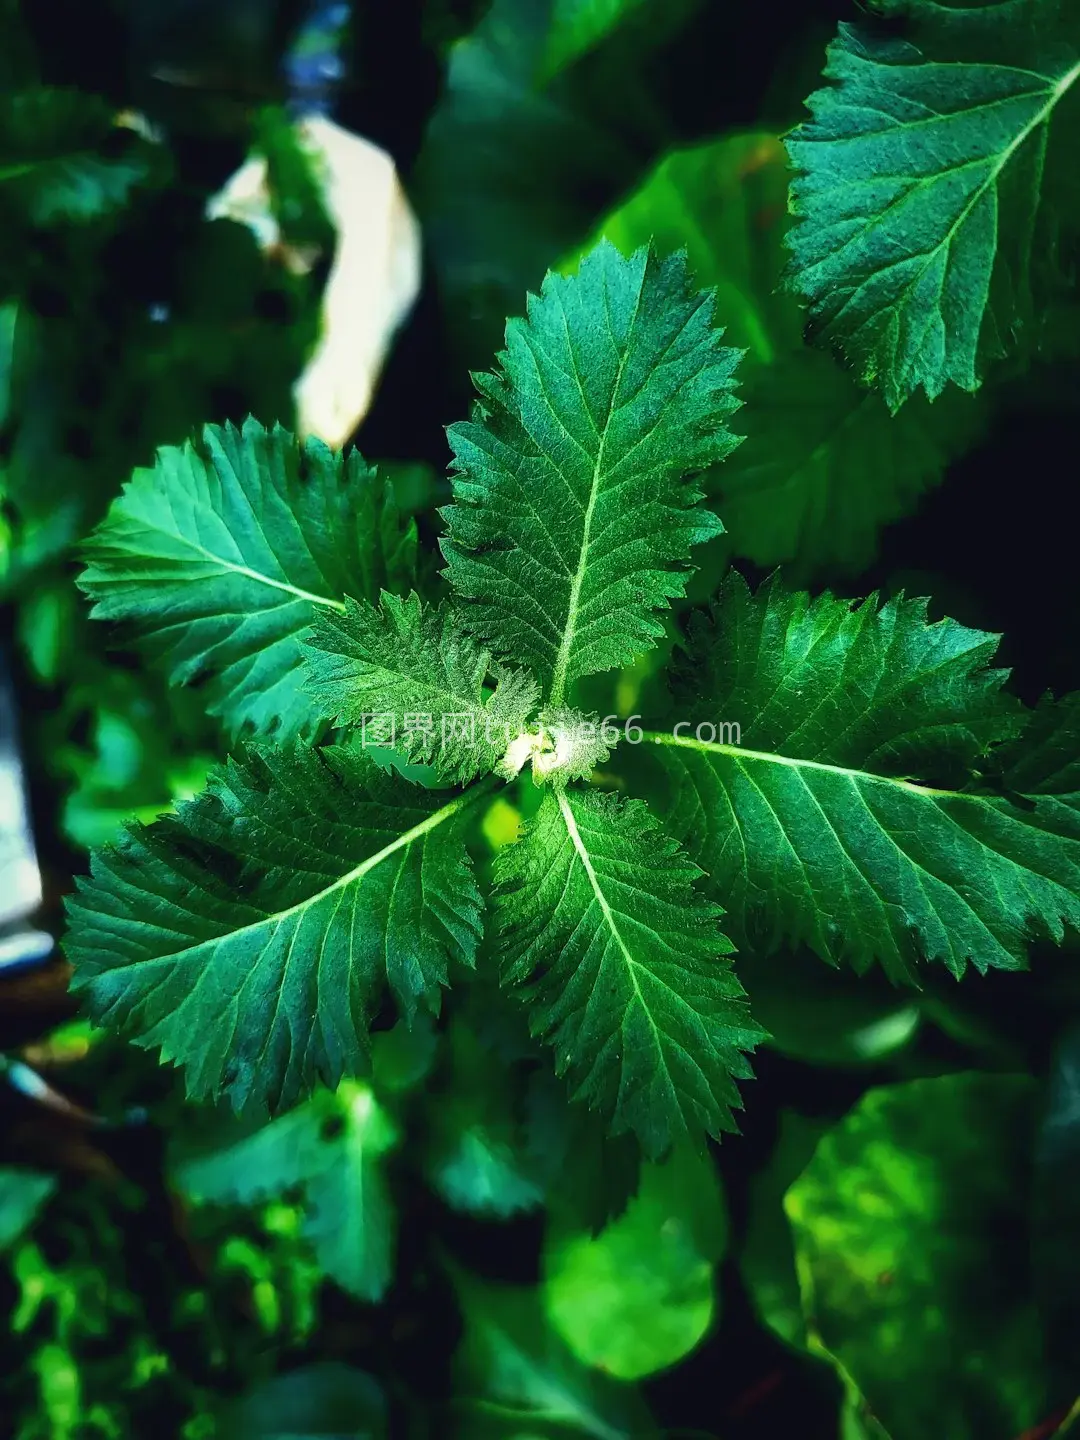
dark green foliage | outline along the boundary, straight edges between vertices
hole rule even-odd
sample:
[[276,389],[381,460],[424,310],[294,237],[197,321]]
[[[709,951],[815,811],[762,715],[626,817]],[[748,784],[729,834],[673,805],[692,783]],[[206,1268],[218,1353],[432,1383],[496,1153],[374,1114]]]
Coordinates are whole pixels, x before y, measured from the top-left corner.
[[[18,1440],[348,1436],[376,1440],[747,1440],[772,1433],[834,1440],[1066,1440],[1078,1430],[1080,711],[1074,549],[1065,506],[1076,427],[1080,29],[1070,0],[875,0],[842,18],[823,0],[799,15],[691,0],[430,0],[419,6],[0,3],[0,687],[10,660],[21,726],[0,738],[0,799],[27,788],[37,857],[0,824],[0,861],[41,872],[44,906],[0,934],[0,1430]],[[301,373],[322,335],[367,342],[369,321],[337,263],[377,264],[386,195],[353,194],[311,155],[298,114],[310,101],[391,154],[423,235],[426,289],[398,334],[354,445],[308,439]],[[206,218],[245,153],[259,157],[241,222]],[[31,929],[59,936],[65,960],[23,969]]]

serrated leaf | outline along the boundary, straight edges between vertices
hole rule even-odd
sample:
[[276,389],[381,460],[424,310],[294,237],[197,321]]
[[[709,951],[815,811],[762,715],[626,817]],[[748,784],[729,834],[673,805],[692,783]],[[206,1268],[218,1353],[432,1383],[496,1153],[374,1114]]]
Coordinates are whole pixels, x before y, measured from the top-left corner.
[[706,901],[694,884],[701,874],[640,802],[571,789],[546,797],[521,841],[499,852],[494,862],[504,984],[512,986],[528,1007],[530,1028],[554,1049],[556,1073],[568,1075],[575,1096],[610,1117],[613,1135],[635,1131],[647,1155],[658,1156],[682,1135],[734,1129],[731,1110],[740,1104],[734,1080],[750,1075],[745,1055],[760,1039],[728,959],[732,947],[719,929],[720,908]]
[[475,795],[449,798],[385,773],[362,751],[337,746],[317,751],[299,746],[294,753],[250,750],[211,775],[207,791],[148,828],[133,824],[121,844],[99,852],[69,905],[70,926],[65,947],[94,1018],[123,1028],[142,1047],[160,1047],[163,1059],[184,1067],[192,1099],[227,1093],[236,1108],[284,1109],[321,1083],[331,1086],[367,1067],[369,1023],[387,988],[406,1017],[420,1006],[436,1011],[451,964],[472,965],[480,930],[480,900],[459,829]]
[[1010,790],[1026,795],[1052,795],[1080,810],[1080,690],[1055,701],[1049,694],[1043,698],[1017,739],[997,753],[995,761],[1003,783]]
[[539,688],[531,675],[497,664],[464,626],[459,615],[451,606],[424,607],[415,592],[403,599],[383,592],[378,607],[347,598],[344,612],[319,612],[303,651],[311,674],[306,686],[322,710],[344,725],[367,725],[373,736],[384,733],[414,763],[433,764],[447,781],[464,782],[494,769],[513,739],[522,732],[539,702]]
[[47,227],[63,221],[86,222],[125,204],[131,191],[149,173],[145,149],[128,133],[129,144],[119,150],[108,142],[123,140],[125,132],[116,130],[111,109],[100,97],[69,89],[38,87],[0,97],[0,203],[12,204],[34,226]]
[[699,1344],[713,1322],[715,1300],[714,1267],[726,1251],[727,1213],[712,1160],[685,1147],[676,1148],[663,1164],[643,1166],[640,1189],[623,1214],[595,1236],[558,1225],[547,1236],[543,1264],[543,1299],[551,1324],[580,1360],[621,1380],[641,1379],[681,1360]]
[[176,1164],[173,1182],[196,1203],[250,1203],[294,1189],[301,1190],[306,1213],[304,1232],[311,1241],[320,1267],[325,1275],[360,1300],[375,1303],[382,1299],[392,1279],[395,1215],[381,1159],[399,1139],[394,1126],[367,1086],[346,1080],[336,1091],[319,1090],[309,1100],[250,1134],[235,1135]]
[[663,628],[653,613],[684,593],[690,548],[721,532],[719,521],[698,505],[700,491],[684,476],[726,456],[737,442],[724,425],[737,406],[732,381],[739,352],[721,346],[709,296],[692,292],[684,258],[659,259],[644,249],[627,261],[605,242],[584,258],[577,276],[547,275],[539,296],[530,296],[527,320],[510,320],[497,373],[474,377],[481,396],[470,422],[450,428],[456,473],[443,548],[452,584],[467,603],[468,622],[492,648],[534,670],[552,706],[563,704],[568,686],[579,677],[622,664],[654,645]]
[[950,1075],[872,1090],[819,1144],[811,1162],[784,1198],[794,1238],[804,1311],[809,1329],[859,1390],[892,1440],[918,1440],[930,1434],[949,1440],[1033,1432],[1049,1411],[1041,1337],[1032,1299],[1026,1198],[1030,1184],[1034,1083],[1028,1076],[972,1074]]
[[304,671],[299,639],[320,609],[342,612],[345,593],[375,599],[381,588],[409,582],[415,570],[416,527],[399,516],[390,493],[356,451],[336,455],[315,438],[301,445],[279,425],[269,432],[250,418],[238,432],[232,425],[204,427],[201,446],[162,447],[153,468],[137,470],[86,547],[89,562],[78,583],[94,602],[94,617],[135,623],[150,652],[166,661],[172,681],[181,685],[207,675],[209,707],[234,734],[248,727],[260,732],[274,729],[281,740],[311,733],[318,719],[302,686]]
[[732,552],[767,568],[783,562],[789,579],[826,571],[858,572],[872,559],[880,529],[913,510],[921,495],[940,480],[949,462],[974,442],[985,419],[984,406],[972,396],[950,392],[933,406],[922,395],[897,417],[891,417],[881,396],[860,386],[851,373],[803,344],[801,310],[795,296],[778,290],[785,262],[786,194],[790,173],[784,148],[776,134],[761,131],[727,136],[669,154],[596,230],[628,254],[651,237],[660,250],[686,249],[697,281],[715,288],[730,342],[748,347],[739,372],[745,406],[737,421],[746,438],[732,456],[708,475],[703,487],[723,518]]
[[927,625],[925,602],[901,599],[858,603],[786,592],[772,581],[753,596],[734,571],[726,578],[715,613],[694,629],[677,702],[678,727],[646,735],[669,778],[664,812],[671,831],[705,867],[716,894],[730,910],[728,925],[740,947],[768,951],[781,942],[805,943],[833,964],[847,959],[861,971],[877,959],[895,979],[909,978],[917,960],[941,960],[957,976],[971,963],[979,970],[1023,967],[1028,940],[1039,935],[1061,940],[1064,926],[1080,924],[1080,825],[1076,811],[1052,794],[1017,802],[987,791],[974,774],[990,746],[1017,733],[1019,708],[1000,691],[1004,672],[989,669],[997,638],[947,620]]
[[1067,0],[997,0],[971,7],[925,0],[876,0],[876,11],[902,23],[904,39],[864,26],[843,25],[829,50],[824,76],[832,83],[809,97],[812,119],[793,131],[787,146],[800,176],[792,185],[791,208],[800,221],[790,234],[792,282],[809,301],[812,324],[820,340],[840,348],[860,377],[881,387],[894,412],[921,387],[933,400],[950,382],[972,391],[982,382],[988,360],[1004,353],[1031,318],[1032,292],[1042,289],[1043,256],[1053,249],[1042,215],[1069,186],[1080,105],[1080,24]]

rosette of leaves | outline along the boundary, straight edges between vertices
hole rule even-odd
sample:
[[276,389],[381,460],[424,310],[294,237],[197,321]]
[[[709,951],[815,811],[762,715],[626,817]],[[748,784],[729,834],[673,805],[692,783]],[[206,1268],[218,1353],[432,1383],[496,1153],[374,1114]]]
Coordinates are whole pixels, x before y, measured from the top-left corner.
[[[207,429],[202,447],[162,451],[154,469],[138,472],[95,538],[82,583],[104,618],[137,623],[179,682],[201,677],[239,749],[196,799],[98,852],[71,905],[67,949],[91,1012],[184,1068],[193,1097],[227,1094],[238,1108],[278,1110],[367,1067],[371,1024],[389,998],[407,1023],[474,968],[486,924],[507,1006],[521,1006],[571,1093],[655,1158],[679,1141],[731,1129],[750,1052],[761,1037],[733,968],[733,950],[801,942],[827,960],[909,977],[921,961],[1019,968],[1028,939],[1080,923],[1080,815],[1060,760],[1072,711],[1051,706],[1036,717],[1036,745],[990,758],[1027,723],[991,665],[996,639],[948,620],[929,624],[924,601],[810,599],[773,581],[755,595],[731,576],[712,611],[690,621],[686,657],[672,668],[672,714],[619,726],[574,710],[579,680],[632,662],[662,637],[664,612],[684,595],[693,547],[720,532],[694,478],[733,451],[737,352],[722,344],[710,295],[695,293],[684,260],[597,246],[572,276],[551,275],[517,320],[467,422],[450,429],[454,492],[442,543],[450,594],[437,603],[410,589],[414,539],[387,486],[362,461],[248,422],[243,431]],[[499,785],[523,785],[528,764],[536,787],[523,834],[496,854],[488,917],[467,847]]]

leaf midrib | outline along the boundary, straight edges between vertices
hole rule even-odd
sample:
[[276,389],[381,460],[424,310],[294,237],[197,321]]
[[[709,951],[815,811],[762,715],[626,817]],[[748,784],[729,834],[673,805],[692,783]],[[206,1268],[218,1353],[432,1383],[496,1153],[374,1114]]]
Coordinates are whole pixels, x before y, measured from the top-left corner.
[[[280,581],[244,565],[227,560],[180,533],[161,530],[160,533],[181,544],[225,571],[241,575],[266,586],[292,595],[298,599],[330,608],[342,613],[347,609],[344,602],[311,592],[285,581]],[[135,551],[136,557],[142,560],[151,560],[155,558],[171,558],[149,556],[140,551]]]
[[588,879],[607,926],[625,961],[627,973],[632,985],[635,999],[651,1030],[659,1062],[667,1075],[669,1087],[675,1091],[664,1058],[663,1039],[638,982],[637,973],[639,965],[622,936],[613,911],[605,895],[579,830],[565,791],[559,790],[557,798],[569,836]]
[[421,822],[400,835],[373,855],[366,858],[345,875],[316,893],[281,911],[269,913],[245,925],[237,927],[167,954],[132,961],[124,967],[126,971],[158,965],[171,965],[181,958],[187,958],[239,936],[271,924],[279,927],[285,921],[306,911],[328,897],[354,884],[394,854],[422,838],[476,800],[491,787],[491,782],[484,780],[455,798]]
[[[1080,77],[1080,60],[1055,82],[1051,82],[1047,100],[1036,114],[990,164],[987,175],[974,190],[941,240],[922,256],[923,262],[912,279],[904,287],[905,296],[910,294],[942,252],[949,252],[955,239],[975,208],[989,191],[996,191],[999,178],[1015,154],[1038,129],[1047,123],[1057,104]],[[927,176],[918,177],[915,183],[920,186],[939,182],[943,177],[972,164],[984,164],[989,157],[981,157],[976,161],[970,161],[960,166],[951,166]],[[835,324],[854,302],[863,288],[864,281],[847,298],[830,323]],[[890,204],[885,213],[911,192],[907,191]],[[995,263],[997,254],[997,238],[995,234],[994,249]],[[874,218],[874,226],[880,223],[882,215]],[[907,371],[915,363],[912,359],[908,364]],[[1041,202],[1041,189],[1035,207]]]
[[830,763],[748,749],[738,745],[702,741],[695,738],[679,736],[665,732],[645,731],[643,737],[644,742],[658,745],[692,750],[702,753],[722,755],[735,760],[764,762],[799,770],[808,769],[841,775],[852,780],[885,785],[905,790],[927,798],[955,798],[974,801],[984,798],[975,794],[926,786],[900,778]]
[[[593,518],[599,494],[606,446],[612,420],[618,409],[618,399],[626,366],[632,349],[631,340],[638,319],[644,287],[643,283],[639,287],[622,354],[620,358],[603,427],[598,433],[598,447],[591,480],[589,498],[584,514],[582,539],[577,565],[572,577],[565,627],[554,667],[549,703],[555,707],[564,702],[571,650],[576,634],[580,597],[586,571]],[[607,303],[607,293],[605,288],[605,308]],[[609,330],[614,338],[609,319]],[[586,399],[582,390],[583,404]]]
[[[472,712],[482,717],[497,693],[497,687],[485,696],[482,689],[479,696],[469,694],[462,688],[456,688],[451,681],[429,680],[415,670],[407,669],[404,665],[394,668],[382,660],[371,660],[362,655],[356,657],[357,663],[365,668],[363,673],[355,678],[358,689],[361,682],[371,689],[386,691],[402,685],[414,686],[414,695],[426,698],[432,703],[437,702],[445,714]],[[438,658],[409,655],[420,663],[436,664]],[[456,711],[447,710],[447,700],[462,708]],[[344,652],[320,651],[333,657]],[[396,708],[404,711],[406,706],[400,703]],[[346,654],[343,658],[350,660],[355,658]]]

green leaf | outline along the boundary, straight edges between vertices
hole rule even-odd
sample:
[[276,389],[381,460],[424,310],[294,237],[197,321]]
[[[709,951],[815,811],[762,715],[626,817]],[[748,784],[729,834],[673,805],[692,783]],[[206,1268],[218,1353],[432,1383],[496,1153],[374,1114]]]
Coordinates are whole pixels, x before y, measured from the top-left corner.
[[[100,98],[74,90],[38,87],[0,97],[0,201],[6,221],[10,204],[34,226],[46,227],[67,221],[80,222],[91,220],[126,203],[131,190],[148,175],[147,150],[129,132],[117,131],[110,107]],[[117,149],[115,142],[127,135],[130,144]]]
[[544,64],[544,76],[549,79],[596,46],[630,13],[642,5],[643,0],[554,0]]
[[896,988],[880,970],[857,976],[847,969],[828,969],[808,950],[801,948],[778,955],[747,953],[739,956],[738,975],[748,994],[751,1011],[768,1034],[768,1045],[788,1056],[818,1066],[854,1067],[879,1064],[912,1042],[919,1029],[922,1011],[909,990]]
[[215,726],[207,720],[197,695],[169,690],[160,676],[110,666],[91,642],[93,629],[67,576],[56,576],[50,585],[42,577],[19,609],[19,638],[43,683],[63,686],[62,700],[41,723],[39,734],[42,755],[64,798],[60,820],[67,838],[87,849],[116,839],[125,820],[136,818],[148,823],[203,788],[211,765]]
[[791,1228],[784,1210],[784,1196],[808,1165],[829,1122],[817,1117],[807,1117],[787,1108],[778,1116],[778,1133],[766,1166],[750,1179],[746,1208],[747,1224],[739,1245],[738,1262],[743,1280],[759,1319],[788,1344],[801,1348],[807,1344],[806,1324],[799,1287]]
[[472,965],[480,931],[480,901],[460,830],[477,792],[449,798],[385,773],[362,751],[340,747],[299,749],[292,753],[250,750],[211,775],[207,791],[148,828],[132,824],[124,841],[97,854],[69,907],[68,955],[94,1018],[120,1026],[143,1047],[160,1047],[163,1059],[184,1066],[192,1099],[227,1093],[236,1107],[286,1108],[321,1082],[330,1086],[366,1067],[369,1023],[387,987],[407,1018],[421,1005],[435,1011],[451,964]]
[[277,1375],[263,1382],[226,1407],[214,1432],[224,1440],[385,1440],[389,1433],[386,1401],[377,1382],[366,1373],[329,1360]]
[[731,946],[719,929],[720,907],[709,903],[694,885],[701,873],[663,831],[640,800],[627,804],[609,796],[572,789],[546,797],[521,841],[499,852],[494,863],[504,984],[512,986],[528,1008],[530,1028],[553,1048],[557,1074],[568,1075],[575,1096],[611,1118],[613,1135],[634,1131],[650,1157],[663,1153],[679,1136],[734,1129],[731,1109],[740,1105],[735,1079],[750,1075],[745,1055],[761,1039],[729,962]]
[[1074,1021],[1062,1032],[1051,1058],[1044,1112],[1040,1117],[1031,1223],[1033,1265],[1046,1354],[1058,1394],[1073,1392],[1080,1356],[1080,1220],[1074,1197],[1080,1192],[1080,1026]]
[[738,423],[746,438],[731,457],[707,476],[705,490],[724,520],[732,552],[765,567],[785,563],[789,579],[832,569],[854,574],[871,562],[881,528],[912,511],[922,494],[941,479],[948,463],[974,443],[985,418],[983,405],[967,394],[949,393],[934,406],[921,396],[897,417],[891,417],[881,396],[863,389],[849,372],[803,344],[801,311],[794,296],[777,290],[784,266],[788,169],[782,143],[768,131],[728,136],[667,155],[629,198],[603,220],[597,230],[627,255],[651,238],[662,252],[684,247],[697,281],[716,288],[718,309],[728,326],[727,339],[748,349],[739,372],[745,406]]
[[653,613],[684,593],[690,547],[721,532],[719,521],[698,506],[700,491],[684,476],[726,456],[737,443],[724,424],[736,407],[732,375],[739,353],[721,346],[708,295],[693,293],[682,257],[660,261],[647,249],[626,260],[604,243],[586,257],[573,278],[548,274],[539,297],[530,297],[527,320],[510,320],[498,373],[475,377],[481,397],[471,421],[449,431],[457,472],[443,546],[449,578],[468,603],[468,620],[485,642],[535,671],[552,706],[560,706],[573,679],[626,663],[655,644],[663,629]]
[[[776,289],[785,257],[783,235],[787,225],[786,204],[790,173],[782,143],[771,131],[753,131],[731,134],[664,155],[638,186],[599,222],[593,234],[560,269],[575,263],[604,237],[627,256],[651,241],[661,254],[685,249],[688,267],[699,284],[715,289],[717,310],[726,324],[725,339],[747,350],[740,366],[740,383],[751,365],[770,365],[784,355],[802,348],[802,318],[796,299]],[[744,410],[738,417],[741,431],[754,418]]]
[[383,592],[378,607],[348,599],[343,613],[327,610],[316,615],[314,629],[303,649],[311,674],[307,687],[324,711],[344,725],[366,725],[372,737],[397,746],[412,762],[433,764],[445,780],[463,782],[494,769],[510,744],[524,729],[539,701],[539,688],[531,675],[496,664],[465,628],[458,613],[448,605],[424,608],[415,592],[403,599]]
[[[96,680],[99,687],[84,716],[75,706],[75,717],[68,716],[67,731],[76,726],[89,730],[87,745],[66,744],[57,751],[53,762],[69,788],[62,814],[63,830],[76,845],[91,848],[116,840],[124,821],[136,818],[149,823],[204,787],[213,759],[194,748],[202,738],[186,727],[177,707],[161,703],[142,677],[137,685],[129,674],[121,671],[88,676],[87,685]],[[79,690],[69,690],[72,699]]]
[[466,1213],[502,1218],[537,1207],[545,1198],[525,1155],[513,1109],[514,1093],[505,1063],[475,1036],[459,1014],[449,1034],[450,1068],[434,1091],[430,1103],[430,1130],[424,1166],[431,1185],[452,1208]]
[[440,1042],[440,1035],[427,1012],[418,1012],[411,1025],[399,1020],[391,1029],[380,1031],[372,1037],[372,1074],[377,1093],[390,1095],[410,1092],[426,1079],[435,1061]]
[[321,609],[344,612],[344,593],[376,598],[381,588],[409,582],[415,568],[415,525],[400,519],[390,493],[356,451],[336,455],[314,438],[301,445],[279,425],[269,432],[251,418],[241,428],[205,426],[201,446],[162,447],[153,469],[138,469],[86,547],[90,562],[78,582],[93,601],[95,618],[134,622],[152,653],[165,659],[173,683],[183,684],[207,676],[210,713],[221,716],[230,731],[275,729],[280,740],[311,732],[318,718],[301,686],[305,673],[298,639]]
[[[87,767],[85,777],[68,797],[63,808],[62,821],[64,833],[75,845],[89,849],[116,841],[125,822],[134,819],[149,824],[175,807],[178,801],[192,798],[205,784],[212,762],[210,757],[198,755],[159,774],[164,784],[157,793],[142,794],[147,776],[140,774],[128,785],[113,790],[103,772],[108,762],[103,753]],[[113,744],[116,724],[126,727],[126,720],[102,713],[97,724],[97,744],[101,746]]]
[[1080,735],[1080,690],[1057,701],[1047,694],[1031,715],[1021,735],[1009,745],[1002,748],[994,758],[1004,785],[1013,791],[1023,794],[1052,795],[1080,812],[1080,749],[1077,742]]
[[680,1146],[662,1164],[643,1167],[640,1191],[622,1216],[596,1236],[558,1226],[548,1237],[544,1257],[543,1300],[550,1322],[580,1360],[621,1380],[642,1379],[683,1359],[705,1337],[714,1317],[714,1266],[723,1257],[727,1239],[727,1212],[711,1159]]
[[909,978],[916,960],[942,960],[956,976],[966,967],[1021,969],[1030,938],[1062,939],[1063,926],[1080,924],[1080,816],[1054,795],[1018,801],[991,793],[976,782],[975,771],[989,747],[1017,731],[1016,705],[999,690],[1005,672],[988,669],[997,638],[947,620],[928,625],[924,601],[870,599],[855,605],[826,595],[814,600],[768,582],[754,597],[734,571],[726,577],[715,612],[694,628],[674,714],[680,727],[646,734],[668,778],[664,812],[671,830],[707,870],[717,896],[731,910],[727,923],[741,948],[769,951],[781,942],[804,943],[833,964],[847,959],[860,971],[877,959],[894,979]]
[[485,366],[503,337],[506,317],[517,312],[524,292],[536,288],[547,269],[588,233],[600,212],[636,183],[644,160],[672,143],[664,67],[657,52],[676,44],[698,6],[698,0],[649,0],[647,15],[611,34],[593,65],[584,63],[556,85],[539,83],[550,31],[551,0],[493,0],[477,27],[450,49],[438,100],[426,126],[420,154],[410,172],[409,195],[418,212],[446,320],[445,336],[454,376]]
[[14,367],[15,336],[18,313],[18,306],[14,303],[0,304],[0,429],[6,424],[11,403],[11,384]]
[[547,1067],[533,1069],[524,1097],[522,1125],[522,1149],[529,1162],[529,1173],[536,1176],[542,1185],[549,1220],[569,1215],[576,1226],[595,1234],[623,1213],[640,1186],[641,1150],[633,1134],[609,1137],[603,1117],[581,1106],[567,1105],[564,1085]]
[[41,581],[22,599],[17,612],[18,642],[23,650],[36,680],[47,685],[56,685],[71,667],[76,636],[82,629],[83,609],[80,598],[65,576]]
[[[921,387],[932,400],[951,382],[971,392],[981,384],[988,360],[1005,353],[1031,318],[1032,293],[1045,289],[1042,257],[1053,253],[1052,227],[1075,224],[1076,213],[1048,215],[1067,196],[1080,115],[1080,25],[1066,0],[994,1],[969,7],[954,0],[876,0],[874,7],[895,23],[887,35],[869,26],[842,26],[829,51],[824,77],[832,83],[809,97],[812,119],[795,130],[786,143],[800,176],[792,185],[791,281],[808,300],[813,328],[820,339],[840,349],[862,379],[880,385],[893,412]],[[907,22],[899,40],[895,21]]]
[[1047,1415],[1040,1330],[1031,1298],[1026,1203],[1030,1181],[1034,1083],[1023,1076],[960,1074],[869,1091],[847,1117],[821,1141],[808,1167],[787,1194],[785,1205],[793,1229],[804,1307],[815,1341],[840,1362],[892,1440],[969,1440],[973,1435],[1009,1437],[1027,1432]]
[[744,386],[746,440],[729,463],[707,478],[707,492],[724,516],[734,552],[765,568],[784,563],[790,581],[824,571],[854,574],[866,568],[876,556],[878,538],[883,528],[915,511],[922,497],[944,478],[948,465],[978,441],[986,418],[985,407],[970,395],[948,392],[933,405],[919,395],[898,415],[891,418],[881,395],[863,390],[827,356],[802,348],[783,357],[767,369],[748,366]]
[[235,1119],[223,1142],[180,1161],[174,1168],[174,1183],[195,1202],[250,1204],[298,1188],[302,1193],[307,1215],[304,1228],[323,1273],[359,1300],[375,1303],[382,1299],[393,1277],[394,1210],[383,1168],[383,1157],[399,1139],[395,1128],[367,1085],[345,1080],[336,1091],[318,1090],[308,1101],[250,1134],[238,1133]]
[[54,1177],[30,1171],[4,1166],[0,1168],[0,1253],[8,1248],[25,1231],[54,1190],[56,1183]]
[[429,1164],[430,1181],[433,1188],[452,1209],[471,1215],[501,1219],[537,1208],[543,1201],[543,1191],[520,1167],[508,1141],[490,1122],[463,1119],[459,1121],[455,1134],[441,1137],[439,1149]]
[[458,1274],[456,1281],[465,1321],[465,1336],[456,1360],[459,1395],[475,1398],[454,1433],[467,1440],[520,1440],[523,1436],[560,1440],[566,1435],[591,1437],[595,1440],[649,1440],[656,1432],[635,1391],[582,1365],[547,1321],[536,1288],[513,1288],[482,1284],[470,1276]]

